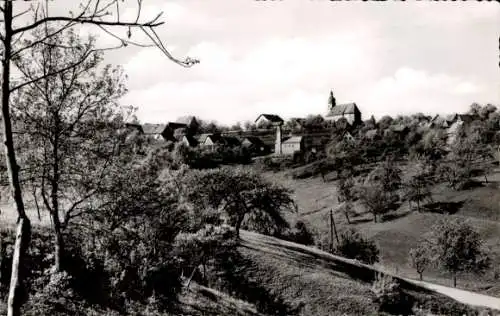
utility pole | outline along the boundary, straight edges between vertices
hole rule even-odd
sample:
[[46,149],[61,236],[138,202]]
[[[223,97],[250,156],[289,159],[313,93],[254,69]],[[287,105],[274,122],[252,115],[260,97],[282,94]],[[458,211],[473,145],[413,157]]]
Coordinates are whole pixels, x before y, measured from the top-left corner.
[[330,251],[333,252],[333,234],[335,234],[337,245],[340,243],[338,235],[336,228],[336,226],[333,215],[333,209],[330,209]]

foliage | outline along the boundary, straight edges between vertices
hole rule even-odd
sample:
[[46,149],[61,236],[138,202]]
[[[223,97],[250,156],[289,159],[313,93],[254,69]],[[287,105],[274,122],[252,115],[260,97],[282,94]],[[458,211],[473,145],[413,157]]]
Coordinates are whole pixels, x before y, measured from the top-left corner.
[[371,181],[380,183],[382,190],[390,194],[400,188],[402,180],[401,179],[401,169],[397,167],[397,166],[393,158],[387,158],[384,162],[377,167],[369,176],[368,181]]
[[215,226],[207,223],[203,228],[193,233],[181,233],[177,235],[174,246],[175,254],[182,259],[183,268],[195,269],[201,264],[203,267],[203,279],[206,280],[206,268],[207,264],[213,263],[215,258],[226,256],[228,252],[231,252],[235,250],[236,243],[234,237],[234,233],[228,226]]
[[362,204],[367,208],[369,212],[373,214],[374,222],[377,222],[378,216],[384,215],[390,211],[395,202],[396,196],[387,194],[384,190],[381,185],[377,184],[373,184],[369,185],[364,185],[358,188],[359,192],[359,197]]
[[412,171],[409,178],[404,182],[404,196],[408,201],[417,203],[417,211],[420,211],[420,203],[426,200],[432,201],[432,193],[430,187],[434,182],[434,169],[430,163],[424,159],[418,158],[412,161]]
[[480,167],[475,163],[481,156],[485,155],[483,148],[477,145],[479,141],[479,136],[478,132],[473,134],[458,137],[451,146],[451,152],[449,153],[447,161],[441,164],[438,169],[438,173],[440,174],[441,178],[448,182],[449,186],[456,190],[460,190],[469,184],[473,176],[473,167]]
[[426,244],[420,243],[419,245],[409,250],[409,261],[411,266],[416,270],[419,275],[420,280],[422,280],[423,273],[431,264],[431,256],[429,253],[429,249]]
[[[61,233],[74,218],[78,217],[82,210],[81,206],[97,196],[107,179],[111,177],[116,169],[134,156],[132,144],[127,143],[124,131],[124,120],[133,113],[118,105],[118,100],[126,91],[123,82],[124,77],[120,69],[107,65],[98,70],[103,60],[103,54],[94,50],[95,41],[92,37],[86,42],[70,29],[45,39],[46,32],[55,31],[50,29],[43,31],[37,31],[32,35],[37,39],[44,39],[31,47],[29,52],[15,62],[22,75],[22,80],[33,80],[40,77],[36,84],[27,86],[13,95],[14,100],[13,113],[16,125],[20,132],[18,140],[23,149],[20,160],[26,166],[22,173],[23,180],[33,187],[33,194],[38,201],[43,201],[43,209],[48,211],[54,224],[55,240],[55,267],[60,270],[60,261],[64,247]],[[53,73],[61,67],[69,69],[52,76],[43,76],[48,73]]]
[[289,241],[305,245],[313,245],[315,241],[313,235],[308,228],[306,224],[302,221],[297,221],[293,228],[289,228],[285,229],[276,236],[280,238]]
[[336,246],[335,252],[342,256],[353,259],[355,259],[368,264],[373,264],[379,261],[379,249],[375,242],[370,240],[363,236],[356,230],[351,228],[341,233],[340,238],[340,244]]
[[407,314],[412,308],[412,302],[408,298],[403,292],[398,281],[390,276],[388,275],[383,275],[379,273],[376,278],[373,284],[371,289],[374,296],[373,301],[378,304],[379,311],[396,312],[399,314]]
[[266,181],[255,173],[245,169],[224,167],[211,170],[194,170],[185,176],[182,187],[187,200],[193,204],[196,209],[214,209],[219,210],[226,215],[229,223],[235,226],[237,235],[242,226],[265,233],[270,234],[288,226],[280,211],[293,209],[295,205],[290,195],[290,190],[275,184]]
[[479,234],[468,224],[465,221],[458,219],[451,220],[447,219],[439,222],[432,227],[431,232],[427,239],[425,247],[431,247],[433,258],[443,269],[451,273],[453,277],[454,285],[456,287],[456,278],[457,274],[465,272],[482,273],[490,266],[490,259],[482,247],[482,241]]

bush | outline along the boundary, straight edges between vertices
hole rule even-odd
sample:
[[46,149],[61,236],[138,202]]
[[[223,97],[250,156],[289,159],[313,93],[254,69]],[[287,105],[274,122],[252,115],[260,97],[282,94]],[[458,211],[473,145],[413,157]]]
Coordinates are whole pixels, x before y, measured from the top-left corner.
[[304,222],[298,220],[295,225],[292,229],[286,229],[282,232],[276,235],[276,237],[289,241],[305,245],[314,245],[314,238],[312,233],[308,229]]
[[372,264],[379,261],[379,249],[375,242],[364,237],[360,233],[355,230],[351,228],[341,234],[340,239],[340,244],[336,248],[335,252],[340,255],[351,259],[355,259],[367,264]]
[[373,302],[377,304],[380,311],[399,314],[410,314],[412,310],[412,303],[408,296],[404,294],[400,287],[399,282],[390,276],[381,274],[379,273],[371,288],[374,295]]

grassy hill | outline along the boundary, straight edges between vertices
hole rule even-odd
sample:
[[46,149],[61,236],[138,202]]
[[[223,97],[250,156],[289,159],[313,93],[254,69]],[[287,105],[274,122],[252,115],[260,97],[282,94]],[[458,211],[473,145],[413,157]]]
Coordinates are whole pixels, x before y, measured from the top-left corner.
[[[264,290],[281,299],[280,304],[287,306],[289,315],[386,315],[377,311],[377,306],[372,301],[371,285],[375,275],[374,270],[370,267],[351,260],[335,256],[313,248],[250,232],[242,232],[243,241],[240,247],[240,251],[245,258],[249,259],[252,263],[247,266],[245,275],[259,283]],[[476,315],[479,309],[471,308],[459,303],[448,297],[434,292],[403,279],[399,279],[403,292],[408,295],[415,305],[421,306],[428,311],[441,315]],[[480,304],[481,297],[473,298],[466,293],[461,295],[469,298],[469,302]],[[495,300],[494,306],[500,306],[499,300]],[[405,314],[403,310],[398,310],[398,314]]]
[[[500,287],[499,282],[494,275],[500,265],[500,169],[488,176],[489,183],[484,186],[462,191],[453,191],[444,184],[439,184],[433,188],[433,198],[436,203],[447,203],[455,208],[452,214],[442,214],[430,212],[422,212],[410,211],[409,206],[406,202],[392,215],[392,219],[379,223],[374,223],[370,214],[366,213],[361,205],[355,205],[358,216],[353,219],[353,224],[348,224],[343,215],[335,213],[334,217],[339,231],[348,227],[354,227],[376,240],[381,250],[381,265],[390,270],[411,278],[417,278],[417,273],[408,266],[408,252],[411,247],[415,246],[421,235],[425,234],[438,219],[445,216],[466,218],[475,229],[479,232],[490,252],[493,262],[492,269],[482,276],[466,275],[459,278],[457,287],[481,292],[486,294],[500,296]],[[334,181],[325,183],[320,177],[304,179],[295,179],[285,176],[285,172],[266,174],[266,176],[294,190],[294,196],[299,208],[299,214],[289,217],[304,220],[315,231],[319,238],[327,238],[329,234],[329,210],[338,206]],[[439,271],[432,270],[424,272],[424,279],[441,284],[451,285],[449,276]]]

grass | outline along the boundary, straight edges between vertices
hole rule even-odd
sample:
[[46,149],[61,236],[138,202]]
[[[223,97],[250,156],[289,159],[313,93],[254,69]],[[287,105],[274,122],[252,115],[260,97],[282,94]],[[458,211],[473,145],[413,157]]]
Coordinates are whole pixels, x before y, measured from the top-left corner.
[[176,315],[203,316],[231,315],[240,316],[261,316],[265,315],[258,312],[254,304],[249,303],[242,300],[237,299],[226,294],[194,283],[192,283],[189,289],[180,295],[179,298],[180,305]]
[[[381,248],[381,264],[386,268],[410,278],[417,278],[418,274],[408,266],[408,250],[416,245],[420,237],[427,232],[437,220],[445,216],[466,218],[475,229],[479,232],[490,252],[493,262],[492,267],[498,267],[500,263],[500,190],[497,185],[500,181],[500,170],[496,170],[488,176],[488,183],[484,186],[462,191],[455,191],[442,184],[433,187],[433,200],[440,202],[455,202],[459,206],[457,212],[452,215],[424,212],[419,213],[409,209],[408,203],[403,203],[395,213],[394,219],[379,223],[374,223],[371,215],[366,212],[360,204],[354,204],[358,216],[352,219],[353,224],[348,224],[343,214],[333,212],[338,231],[342,231],[348,227],[355,227],[368,236],[374,238]],[[321,177],[302,179],[292,179],[286,176],[284,172],[264,175],[294,190],[294,197],[299,207],[299,214],[292,217],[300,219],[309,224],[310,228],[321,238],[329,238],[329,209],[335,210],[338,205],[335,186],[333,181],[324,183]],[[457,287],[481,292],[489,295],[500,296],[500,287],[498,280],[493,279],[493,268],[482,276],[468,275],[460,276]],[[424,280],[430,281],[445,285],[451,285],[449,276],[437,270],[431,270],[424,273]]]
[[[371,285],[375,277],[375,272],[367,266],[357,264],[352,260],[336,257],[316,249],[249,232],[242,232],[243,241],[240,247],[240,251],[245,258],[249,258],[252,263],[247,269],[246,276],[252,278],[258,283],[263,285],[268,292],[281,298],[294,312],[286,315],[384,315],[378,312],[377,306],[372,300]],[[429,291],[404,280],[400,280],[401,287],[404,293],[410,296],[415,304],[445,315],[476,315],[477,310],[456,302],[446,296]]]

